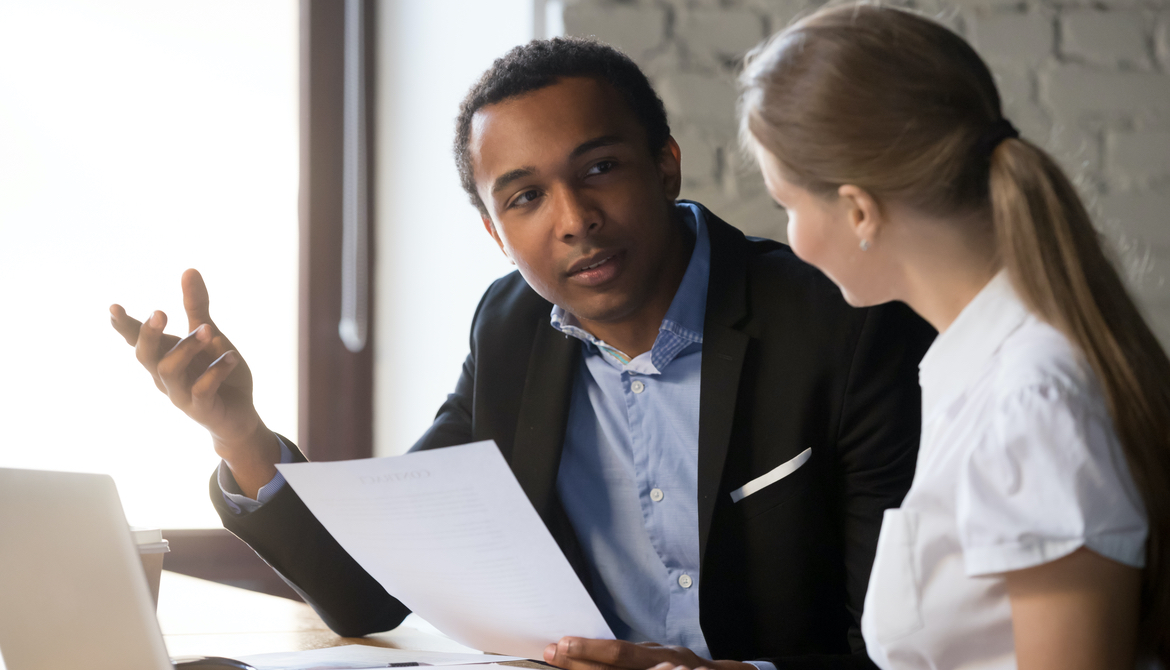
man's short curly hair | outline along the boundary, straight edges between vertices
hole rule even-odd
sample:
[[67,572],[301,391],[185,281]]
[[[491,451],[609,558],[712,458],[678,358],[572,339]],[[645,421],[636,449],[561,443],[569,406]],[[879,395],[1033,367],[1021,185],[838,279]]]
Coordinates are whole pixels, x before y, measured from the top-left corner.
[[615,48],[592,39],[558,37],[546,40],[534,40],[525,45],[515,47],[493,64],[470,90],[461,104],[456,123],[454,154],[463,187],[476,207],[486,216],[486,208],[476,190],[469,150],[472,117],[482,107],[544,88],[565,77],[593,77],[604,81],[614,88],[629,107],[645,130],[650,151],[656,156],[663,150],[670,134],[665,108],[644,74],[630,58]]

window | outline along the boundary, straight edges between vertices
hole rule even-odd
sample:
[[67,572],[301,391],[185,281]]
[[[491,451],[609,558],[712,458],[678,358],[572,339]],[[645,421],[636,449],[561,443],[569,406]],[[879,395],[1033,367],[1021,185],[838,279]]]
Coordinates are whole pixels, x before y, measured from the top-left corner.
[[178,280],[185,267],[200,268],[209,284],[212,314],[255,371],[257,405],[266,424],[297,439],[298,5],[292,0],[186,0],[161,3],[153,0],[57,1],[0,4],[0,293],[6,314],[0,340],[6,363],[0,391],[0,466],[106,472],[114,477],[131,524],[172,528],[218,527],[219,521],[207,500],[207,480],[217,462],[206,433],[169,404],[108,323],[107,305],[118,301],[140,319],[156,308],[169,314],[168,332],[186,331]]
[[[171,406],[108,323],[106,307],[117,301],[139,319],[160,308],[170,316],[169,333],[186,331],[178,279],[186,267],[200,268],[209,286],[212,316],[252,366],[257,407],[268,426],[295,441],[316,461],[402,452],[424,430],[459,372],[473,308],[490,280],[510,270],[462,194],[449,151],[458,102],[477,76],[510,47],[558,30],[561,3],[551,0],[461,0],[440,4],[326,0],[105,0],[58,0],[52,3],[0,3],[0,300],[7,312],[0,338],[8,359],[0,390],[0,467],[80,470],[113,474],[131,524],[169,528],[167,568],[283,595],[293,594],[253,553],[223,530],[207,498],[207,481],[218,462],[206,432]],[[369,338],[360,352],[349,351],[338,335],[342,288],[346,11],[360,6],[368,179],[369,233]]]

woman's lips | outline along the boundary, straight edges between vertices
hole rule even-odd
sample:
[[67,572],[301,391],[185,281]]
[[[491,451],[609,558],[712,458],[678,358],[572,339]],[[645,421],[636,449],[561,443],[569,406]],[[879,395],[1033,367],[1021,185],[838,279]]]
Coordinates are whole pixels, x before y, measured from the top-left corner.
[[620,272],[623,258],[623,254],[619,252],[574,273],[569,276],[570,281],[584,286],[593,287],[606,283],[616,277]]

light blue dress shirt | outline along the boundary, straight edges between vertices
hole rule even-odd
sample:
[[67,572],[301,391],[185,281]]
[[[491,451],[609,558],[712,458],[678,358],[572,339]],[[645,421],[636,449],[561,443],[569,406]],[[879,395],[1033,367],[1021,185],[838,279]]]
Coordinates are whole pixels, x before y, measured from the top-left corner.
[[[572,315],[555,306],[549,319],[555,329],[582,340],[583,356],[574,382],[565,441],[557,481],[557,491],[590,565],[594,599],[618,639],[684,646],[705,658],[711,658],[699,621],[699,556],[697,490],[698,434],[703,328],[710,267],[710,243],[701,208],[689,203],[678,203],[680,217],[695,235],[694,251],[652,349],[632,359],[580,328]],[[222,463],[218,478],[229,506],[235,512],[256,510],[285,484],[280,473],[253,500],[241,494]],[[282,442],[282,462],[292,462],[291,450]],[[762,670],[776,670],[770,662],[748,661]]]
[[651,350],[631,359],[579,327],[574,316],[555,306],[551,316],[553,327],[583,341],[583,357],[574,382],[567,429],[556,488],[590,565],[594,598],[618,638],[684,646],[705,657],[710,657],[699,621],[699,552],[697,495],[698,429],[703,327],[710,260],[708,234],[699,209],[692,204],[679,204],[681,218],[695,234],[695,244],[689,264]]

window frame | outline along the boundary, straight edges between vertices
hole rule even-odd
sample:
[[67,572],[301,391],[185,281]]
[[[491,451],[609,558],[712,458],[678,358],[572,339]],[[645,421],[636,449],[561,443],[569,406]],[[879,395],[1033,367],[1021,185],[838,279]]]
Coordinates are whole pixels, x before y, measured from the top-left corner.
[[[338,333],[342,309],[343,179],[344,97],[347,2],[332,0],[300,0],[299,91],[300,186],[299,199],[298,415],[299,447],[310,460],[326,461],[365,458],[373,456],[374,273],[367,272],[364,298],[368,325],[365,346],[358,352],[349,351]],[[164,568],[180,573],[298,600],[294,590],[245,544],[223,528],[163,530],[171,546]],[[366,124],[364,162],[367,184],[373,184],[375,4],[374,0],[347,0],[360,3],[365,116]],[[366,268],[374,268],[374,200],[370,189],[365,189],[365,250]]]

